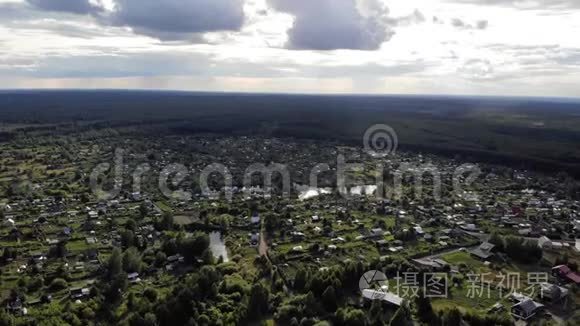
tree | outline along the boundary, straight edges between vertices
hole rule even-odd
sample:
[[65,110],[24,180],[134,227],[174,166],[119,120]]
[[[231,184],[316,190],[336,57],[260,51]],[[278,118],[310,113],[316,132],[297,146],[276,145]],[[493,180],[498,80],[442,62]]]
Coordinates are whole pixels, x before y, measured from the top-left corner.
[[267,289],[261,283],[257,283],[251,288],[250,298],[248,306],[248,315],[250,319],[257,319],[269,311],[269,293]]
[[57,278],[53,280],[50,285],[50,290],[53,292],[55,292],[63,290],[67,288],[68,286],[68,284],[66,280],[58,278]]
[[328,286],[322,295],[322,302],[326,310],[330,312],[334,312],[336,310],[337,306],[337,299],[336,292],[333,286]]
[[121,274],[123,270],[123,266],[121,250],[118,248],[114,248],[110,257],[107,263],[107,275],[109,280],[112,280],[120,274]]
[[490,238],[488,242],[496,246],[496,249],[501,252],[504,252],[505,250],[504,240],[503,239],[499,234],[494,232],[495,233],[492,233]]
[[147,206],[144,202],[140,204],[139,209],[139,216],[141,219],[141,220],[145,219],[148,213],[148,208]]
[[302,268],[300,268],[296,273],[294,281],[293,286],[295,290],[301,292],[305,289],[306,285],[308,282],[308,273],[306,269]]
[[362,310],[350,308],[340,308],[336,313],[336,324],[340,326],[364,326],[366,323],[366,318],[365,314]]
[[159,229],[162,230],[172,230],[174,226],[174,219],[173,215],[169,212],[165,212],[162,217],[162,219],[159,224]]
[[425,295],[422,290],[418,295],[415,300],[415,304],[417,309],[417,315],[419,319],[423,322],[428,322],[432,321],[436,317],[434,312],[429,298]]
[[153,303],[157,301],[158,295],[157,291],[155,289],[151,288],[147,288],[143,293],[144,297],[148,299],[149,301]]
[[155,258],[155,266],[160,267],[161,267],[165,264],[167,260],[167,256],[164,252],[160,251],[156,253]]
[[455,308],[445,312],[443,316],[443,324],[446,326],[461,326],[462,319],[462,315],[460,311],[456,308]]
[[135,232],[137,227],[136,221],[132,219],[128,219],[125,224],[125,229],[128,230]]
[[50,248],[48,254],[49,257],[56,258],[64,258],[67,254],[66,242],[62,241],[57,244],[57,245]]
[[412,317],[408,305],[404,303],[396,312],[395,314],[391,319],[389,323],[390,326],[408,326],[413,325]]
[[177,244],[178,250],[184,257],[186,261],[190,262],[194,262],[196,258],[200,256],[208,249],[209,245],[209,236],[204,233],[199,232],[194,234],[192,238],[180,239]]
[[136,248],[132,247],[124,252],[122,259],[123,270],[128,273],[139,273],[142,267],[142,263],[140,254]]
[[215,263],[215,259],[213,254],[209,248],[208,248],[202,253],[201,257],[201,261],[202,259],[204,265],[212,265]]
[[127,229],[121,232],[121,243],[124,248],[127,248],[135,246],[135,236],[133,231]]

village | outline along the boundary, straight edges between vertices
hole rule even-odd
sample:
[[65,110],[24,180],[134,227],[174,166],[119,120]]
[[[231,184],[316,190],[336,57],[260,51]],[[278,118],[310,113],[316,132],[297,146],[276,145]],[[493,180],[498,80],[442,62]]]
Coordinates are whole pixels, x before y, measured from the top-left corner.
[[[568,194],[564,178],[493,165],[410,152],[380,159],[366,156],[359,148],[330,143],[244,137],[207,137],[125,138],[112,134],[113,142],[88,136],[73,142],[47,141],[43,144],[2,144],[0,182],[4,191],[0,201],[1,224],[0,289],[6,318],[36,319],[49,305],[69,305],[78,318],[89,318],[98,308],[94,302],[102,293],[115,260],[120,260],[124,285],[119,286],[121,310],[127,310],[130,298],[145,295],[160,298],[170,295],[189,274],[214,265],[227,277],[273,283],[271,291],[285,294],[270,306],[270,318],[283,321],[287,317],[280,309],[304,289],[304,278],[317,279],[355,265],[360,275],[342,279],[353,284],[334,284],[333,288],[355,289],[341,293],[340,305],[360,310],[369,305],[357,289],[359,277],[367,270],[379,270],[388,277],[388,295],[384,302],[395,309],[427,291],[426,273],[444,278],[443,292],[431,297],[430,303],[435,313],[457,307],[462,314],[495,315],[522,324],[539,320],[556,325],[574,318],[580,299],[580,239],[580,202]],[[243,184],[245,167],[255,163],[286,163],[291,180],[291,193],[283,192],[283,178],[274,174],[271,186],[263,186],[263,176],[254,175],[250,185]],[[112,189],[120,178],[122,187],[106,200],[91,188],[90,176],[96,164],[115,162],[115,148],[123,148],[122,175],[115,175],[113,167],[103,176],[102,189]],[[458,179],[466,184],[459,193],[451,185],[457,168],[468,162],[482,171],[475,180]],[[336,188],[337,155],[362,166],[348,172],[344,189]],[[215,172],[209,179],[207,192],[197,180],[206,166],[217,163],[227,166],[231,179]],[[166,168],[175,162],[186,167],[184,176],[160,190],[160,174],[180,174]],[[390,172],[407,165],[399,190],[388,172],[377,186],[377,163]],[[310,183],[313,169],[319,181],[314,188]],[[417,174],[423,179],[422,189],[416,189]],[[315,170],[318,163],[328,164],[328,169]],[[441,181],[440,194],[434,188],[439,177]],[[426,173],[426,167],[435,168],[438,174]]]

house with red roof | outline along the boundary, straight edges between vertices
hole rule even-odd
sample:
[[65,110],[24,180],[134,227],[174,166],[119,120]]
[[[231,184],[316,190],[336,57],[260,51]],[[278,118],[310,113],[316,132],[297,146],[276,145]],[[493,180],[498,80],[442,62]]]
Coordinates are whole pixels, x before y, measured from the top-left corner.
[[580,285],[580,274],[577,273],[573,271],[566,265],[560,265],[552,268],[552,275],[558,278],[562,281],[568,283],[574,283],[578,285]]

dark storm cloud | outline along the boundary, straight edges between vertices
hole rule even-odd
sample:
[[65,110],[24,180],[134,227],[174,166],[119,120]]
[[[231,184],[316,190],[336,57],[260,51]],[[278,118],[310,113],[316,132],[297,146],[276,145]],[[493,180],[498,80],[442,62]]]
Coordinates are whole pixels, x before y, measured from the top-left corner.
[[77,14],[93,14],[98,12],[102,10],[102,8],[93,5],[87,0],[26,0],[30,5],[41,10],[61,12],[65,12]]
[[131,27],[135,33],[147,35],[164,40],[199,39],[195,34],[218,31],[237,31],[241,29],[245,19],[242,0],[117,0],[117,9],[110,19],[112,24]]
[[334,50],[338,49],[375,50],[391,38],[394,33],[391,27],[394,23],[388,16],[388,9],[375,0],[343,0],[339,1],[331,0],[301,1],[291,0],[268,0],[269,5],[276,10],[290,14],[295,17],[293,25],[288,32],[288,42],[286,47],[301,50]]

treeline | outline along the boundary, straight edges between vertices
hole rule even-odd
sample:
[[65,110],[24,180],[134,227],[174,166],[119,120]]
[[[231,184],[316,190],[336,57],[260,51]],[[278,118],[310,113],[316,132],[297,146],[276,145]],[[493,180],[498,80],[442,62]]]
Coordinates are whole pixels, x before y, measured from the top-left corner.
[[536,263],[542,259],[543,253],[541,248],[539,248],[537,241],[527,240],[524,238],[512,236],[503,237],[495,233],[491,235],[489,242],[497,246],[493,249],[505,254],[511,259],[522,264],[531,264]]

